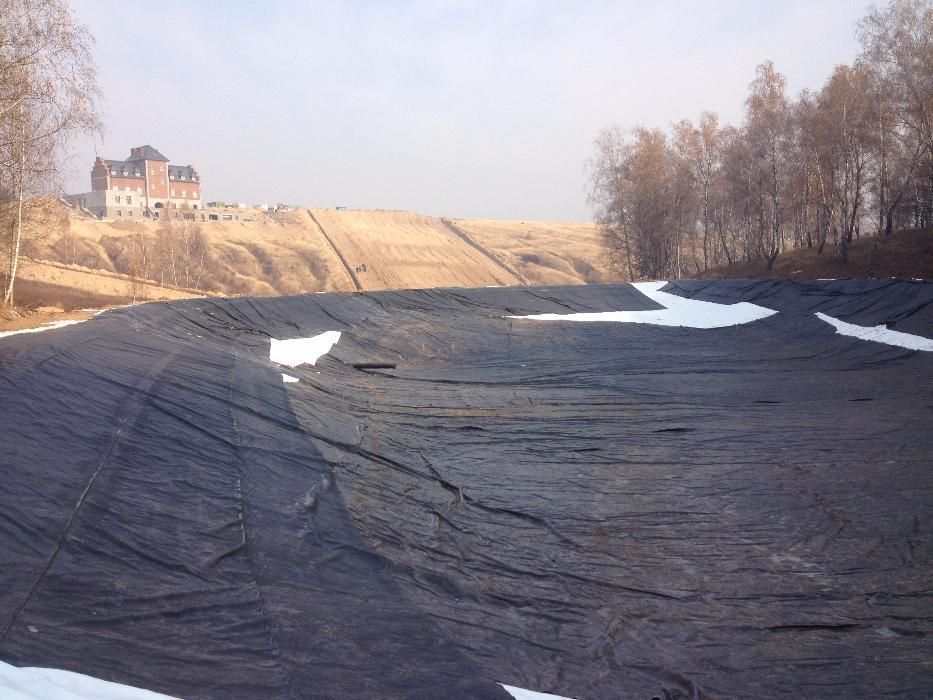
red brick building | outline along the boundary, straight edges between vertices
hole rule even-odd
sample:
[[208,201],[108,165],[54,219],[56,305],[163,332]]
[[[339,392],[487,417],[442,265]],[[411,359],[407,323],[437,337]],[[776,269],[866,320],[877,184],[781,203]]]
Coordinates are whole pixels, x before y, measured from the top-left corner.
[[123,161],[97,158],[91,172],[91,192],[69,196],[69,200],[102,218],[158,218],[167,210],[202,210],[201,183],[199,175],[192,165],[180,166],[170,164],[167,158],[150,145],[131,148],[130,157]]

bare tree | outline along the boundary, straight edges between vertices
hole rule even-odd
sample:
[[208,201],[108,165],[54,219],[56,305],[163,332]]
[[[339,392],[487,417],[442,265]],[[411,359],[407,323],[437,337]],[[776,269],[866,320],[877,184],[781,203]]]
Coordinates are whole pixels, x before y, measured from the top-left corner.
[[154,260],[158,272],[160,284],[164,286],[167,278],[170,284],[187,288],[196,288],[200,281],[207,252],[207,242],[201,226],[190,209],[184,206],[181,210],[167,209],[160,220],[156,235],[156,240]]
[[818,92],[804,90],[796,101],[788,98],[785,79],[769,60],[759,65],[749,88],[744,122],[738,126],[720,125],[714,114],[704,112],[698,126],[686,119],[675,124],[668,133],[652,129],[636,129],[625,135],[618,127],[603,132],[596,141],[590,165],[589,197],[610,263],[633,279],[648,276],[675,276],[700,269],[700,250],[703,269],[725,262],[764,260],[769,271],[784,248],[815,248],[820,254],[830,242],[843,262],[848,260],[850,243],[868,230],[884,236],[896,228],[925,228],[933,219],[933,0],[892,0],[884,10],[871,10],[857,28],[863,51],[853,66],[839,65]]
[[837,66],[818,97],[818,119],[822,160],[828,175],[832,194],[836,204],[839,258],[847,262],[849,245],[858,232],[873,129],[868,100],[871,79],[864,65],[858,64],[854,69],[844,65]]
[[747,114],[746,118],[748,138],[756,161],[756,183],[758,230],[758,246],[767,263],[767,270],[771,269],[782,248],[784,235],[784,215],[782,195],[787,169],[790,126],[790,107],[786,94],[786,79],[775,68],[770,60],[756,67],[756,76],[750,85],[750,94],[746,101]]
[[881,10],[873,8],[859,24],[859,37],[862,44],[861,60],[874,76],[873,95],[876,132],[875,151],[877,161],[876,180],[874,188],[879,230],[890,235],[895,225],[899,208],[912,187],[918,193],[920,216],[914,223],[921,226],[929,223],[933,201],[933,4],[928,0],[896,0]]
[[86,29],[78,23],[64,0],[0,0],[0,189],[6,192],[14,205],[5,209],[4,229],[8,232],[8,252],[3,299],[4,304],[12,303],[17,270],[29,213],[28,200],[56,192],[66,146],[77,133],[100,131],[100,124],[96,107],[99,92],[96,80],[96,69],[90,53],[91,38]]
[[608,267],[619,275],[631,280],[636,279],[635,266],[636,255],[634,245],[626,219],[625,167],[630,155],[631,148],[618,126],[601,131],[594,143],[594,154],[587,164],[589,183],[587,200],[592,209],[608,259]]
[[150,260],[149,247],[145,238],[142,233],[128,236],[127,265],[127,273],[129,277],[129,290],[133,303],[142,298],[142,292],[145,286],[145,282],[149,277],[149,270]]

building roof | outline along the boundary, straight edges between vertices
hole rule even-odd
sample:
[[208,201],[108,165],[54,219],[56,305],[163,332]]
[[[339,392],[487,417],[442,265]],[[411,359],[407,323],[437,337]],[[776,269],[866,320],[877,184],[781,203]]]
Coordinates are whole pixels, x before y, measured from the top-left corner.
[[173,181],[198,181],[198,176],[196,171],[191,165],[183,166],[169,165],[168,168],[169,179]]
[[129,161],[141,160],[158,161],[163,161],[168,162],[169,159],[167,158],[156,149],[150,145],[144,145],[144,146],[132,148],[130,158],[126,159]]
[[128,178],[132,178],[145,179],[144,167],[132,161],[128,161],[106,159],[104,162],[106,166],[110,171],[112,176]]

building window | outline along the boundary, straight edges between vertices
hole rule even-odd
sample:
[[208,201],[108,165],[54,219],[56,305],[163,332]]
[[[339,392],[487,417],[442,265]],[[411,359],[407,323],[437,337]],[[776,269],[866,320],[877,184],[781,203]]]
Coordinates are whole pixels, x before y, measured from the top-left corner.
[[198,209],[198,205],[196,204],[194,204],[193,207],[194,210]]
[[127,204],[131,204],[132,203],[132,199],[130,195],[126,195],[126,202]]
[[127,214],[130,218],[131,217],[133,216],[133,212],[132,210],[128,210]]
[[115,202],[118,204],[122,203],[121,202],[121,197],[120,195],[116,195],[115,198]]
[[173,209],[177,209],[177,203],[172,203],[172,207]]
[[116,209],[116,215],[119,217],[123,216],[122,215],[122,210],[118,209],[117,211]]

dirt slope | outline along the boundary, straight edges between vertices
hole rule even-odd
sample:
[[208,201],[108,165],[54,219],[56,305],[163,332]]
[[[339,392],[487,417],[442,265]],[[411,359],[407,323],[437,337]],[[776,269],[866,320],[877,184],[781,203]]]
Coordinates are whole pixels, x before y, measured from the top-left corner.
[[394,211],[341,211],[313,208],[312,213],[355,272],[357,266],[365,266],[365,272],[356,273],[363,290],[442,287],[477,287],[489,285],[519,285],[521,280],[457,237],[437,219],[408,212]]
[[611,281],[605,265],[595,225],[586,223],[560,223],[527,221],[506,221],[471,219],[455,219],[451,222],[493,254],[512,266],[532,284],[554,285],[595,283]]

